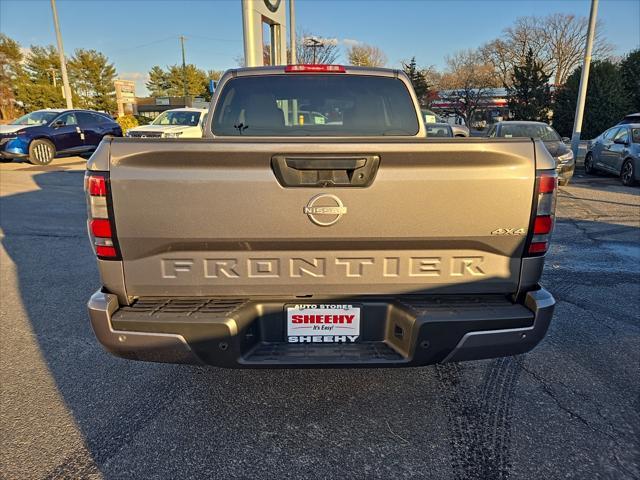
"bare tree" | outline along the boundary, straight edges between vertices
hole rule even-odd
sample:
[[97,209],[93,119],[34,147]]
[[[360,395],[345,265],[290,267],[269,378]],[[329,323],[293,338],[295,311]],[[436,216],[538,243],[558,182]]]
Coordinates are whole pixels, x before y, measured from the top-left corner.
[[[585,17],[578,17],[568,14],[553,14],[545,18],[544,28],[540,33],[546,47],[545,49],[553,72],[556,84],[563,84],[576,67],[580,65],[584,52],[589,19]],[[593,58],[604,58],[612,54],[612,46],[603,38],[601,24],[597,23],[594,41]]]
[[546,27],[544,19],[537,17],[521,17],[515,20],[514,26],[504,29],[504,40],[510,48],[514,65],[523,65],[530,49],[533,53],[534,58],[542,61],[544,68],[548,67],[549,59],[548,53],[545,50],[545,43],[542,37],[542,33]]
[[321,64],[334,64],[339,56],[338,43],[337,39],[325,38],[314,35],[308,32],[297,33],[296,50],[297,63],[302,64],[310,64],[314,63]]
[[440,79],[439,97],[451,106],[447,109],[450,113],[454,113],[463,117],[469,123],[475,113],[482,104],[486,103],[494,88],[499,86],[499,79],[493,66],[485,61],[481,53],[476,50],[462,50],[446,58],[447,67]]
[[347,54],[349,64],[357,66],[379,67],[384,66],[387,62],[387,57],[381,49],[377,47],[365,44],[356,44],[348,47]]
[[501,84],[505,86],[509,86],[511,82],[511,78],[514,66],[519,64],[515,59],[516,55],[508,42],[502,39],[496,39],[481,46],[479,51],[482,56],[484,62],[492,65]]
[[[524,65],[529,48],[547,74],[553,76],[555,84],[564,84],[568,76],[581,62],[586,38],[588,19],[569,14],[554,14],[544,17],[519,17],[513,26],[505,29],[503,36],[484,45],[481,50],[484,59],[492,64],[505,86],[509,86],[513,67]],[[606,41],[601,32],[601,24],[597,23],[593,54],[594,58],[605,58],[611,54],[613,48]]]

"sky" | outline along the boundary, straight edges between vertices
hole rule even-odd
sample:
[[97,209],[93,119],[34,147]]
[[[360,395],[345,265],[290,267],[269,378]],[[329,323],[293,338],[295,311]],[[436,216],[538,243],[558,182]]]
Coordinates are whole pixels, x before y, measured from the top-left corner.
[[[243,55],[241,0],[56,0],[66,55],[70,56],[76,48],[95,49],[105,54],[115,65],[120,78],[135,80],[139,97],[147,93],[144,85],[149,69],[155,65],[163,66],[181,63],[179,36],[185,35],[186,61],[204,69],[224,70],[238,65],[237,58]],[[590,0],[295,0],[297,28],[322,37],[339,39],[343,62],[346,45],[354,41],[367,43],[380,47],[388,56],[388,66],[399,67],[402,61],[415,56],[418,65],[442,68],[448,55],[462,49],[474,48],[497,37],[519,17],[533,15],[542,16],[553,13],[569,13],[585,17],[589,15]],[[41,45],[56,44],[49,0],[0,0],[0,31],[17,41],[26,49],[32,44]],[[616,55],[622,55],[640,46],[640,0],[601,0],[598,15],[606,39],[614,45]]]

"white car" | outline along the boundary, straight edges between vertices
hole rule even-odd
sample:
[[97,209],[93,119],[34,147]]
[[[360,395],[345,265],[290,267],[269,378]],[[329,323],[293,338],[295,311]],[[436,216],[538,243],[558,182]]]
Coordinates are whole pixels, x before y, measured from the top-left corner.
[[165,111],[155,118],[151,124],[133,128],[127,131],[126,136],[140,138],[201,138],[203,134],[202,126],[207,113],[207,109],[191,108],[179,108]]

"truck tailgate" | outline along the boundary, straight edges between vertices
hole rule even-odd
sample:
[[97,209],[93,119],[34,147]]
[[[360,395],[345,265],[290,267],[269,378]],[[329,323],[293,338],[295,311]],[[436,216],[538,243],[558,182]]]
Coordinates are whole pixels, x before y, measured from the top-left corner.
[[[111,142],[109,167],[115,225],[122,257],[127,295],[138,296],[285,295],[298,296],[417,293],[509,293],[517,291],[525,237],[530,223],[535,175],[534,142],[525,139],[496,141],[407,139],[402,141],[277,140],[189,141],[116,139]],[[287,179],[278,170],[282,167],[289,169]],[[359,170],[363,162],[375,168]]]

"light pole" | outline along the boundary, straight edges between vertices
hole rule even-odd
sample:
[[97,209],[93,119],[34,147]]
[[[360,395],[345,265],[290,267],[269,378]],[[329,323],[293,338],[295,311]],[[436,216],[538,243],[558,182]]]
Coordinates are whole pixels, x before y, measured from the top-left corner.
[[308,42],[307,46],[313,49],[313,64],[316,64],[316,49],[322,47],[323,43],[320,41],[314,38],[309,38],[308,41],[310,44]]
[[186,67],[184,42],[185,38],[182,34],[180,37],[181,44],[182,58],[183,83],[184,101],[186,107],[187,101],[188,91],[187,80]]
[[296,40],[295,23],[295,13],[294,0],[289,0],[289,26],[290,48],[290,64],[296,64],[297,62]]
[[52,67],[47,69],[51,74],[52,78],[52,83],[53,81],[54,88],[57,88],[57,82],[56,75],[57,69],[56,69]]
[[586,42],[584,58],[579,87],[578,99],[575,114],[573,130],[571,141],[571,148],[573,152],[574,158],[577,158],[583,121],[584,107],[586,98],[589,74],[592,51],[594,37],[595,33],[598,4],[599,0],[592,0],[591,5],[590,16]]
[[54,25],[57,40],[57,44],[60,60],[64,94],[67,108],[69,109],[73,109],[72,97],[66,66],[66,61],[64,53],[63,44],[59,24],[55,0],[51,0],[51,5],[53,13]]

